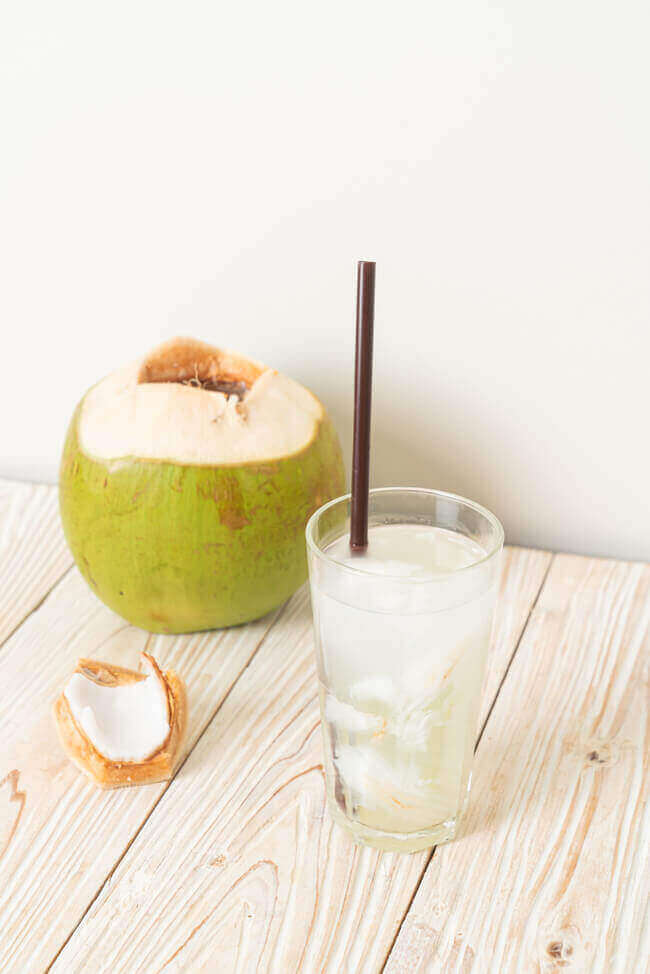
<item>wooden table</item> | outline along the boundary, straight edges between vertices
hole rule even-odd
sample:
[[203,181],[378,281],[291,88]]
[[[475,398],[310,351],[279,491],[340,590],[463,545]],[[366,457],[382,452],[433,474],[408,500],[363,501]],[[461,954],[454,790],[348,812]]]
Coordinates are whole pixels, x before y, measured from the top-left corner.
[[[151,636],[130,626],[98,602],[73,567],[60,530],[54,487],[0,483],[0,971],[7,972],[145,972],[390,972],[644,972],[650,955],[648,892],[650,825],[648,790],[650,566],[515,548],[506,550],[497,619],[484,694],[472,800],[461,839],[435,850],[405,857],[356,847],[329,820],[325,805],[309,602],[304,589],[276,613],[245,628],[180,636]],[[146,644],[160,661],[184,674],[189,690],[190,726],[184,757],[172,782],[110,792],[98,791],[65,759],[56,737],[50,707],[81,654],[132,666]]]

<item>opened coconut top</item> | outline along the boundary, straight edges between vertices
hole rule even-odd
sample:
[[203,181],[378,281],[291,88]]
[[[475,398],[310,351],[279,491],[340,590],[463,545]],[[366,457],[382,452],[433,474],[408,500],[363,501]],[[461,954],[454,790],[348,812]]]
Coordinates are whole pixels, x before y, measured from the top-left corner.
[[299,452],[311,443],[323,414],[322,405],[307,389],[285,376],[259,363],[192,339],[178,338],[162,345],[143,359],[109,375],[90,391],[83,401],[78,430],[80,446],[90,456],[105,460],[134,457],[190,464],[213,465],[269,461]]

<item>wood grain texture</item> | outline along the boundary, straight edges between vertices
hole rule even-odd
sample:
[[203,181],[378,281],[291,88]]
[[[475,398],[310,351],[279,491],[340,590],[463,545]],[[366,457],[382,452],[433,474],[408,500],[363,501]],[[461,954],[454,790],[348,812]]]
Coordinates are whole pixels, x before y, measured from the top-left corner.
[[145,644],[163,666],[176,669],[188,684],[189,728],[184,753],[189,751],[258,647],[275,615],[246,627],[182,636],[152,636],[129,625],[99,602],[74,568],[4,645],[0,659],[0,673],[3,691],[0,721],[0,971],[24,973],[44,970],[71,932],[115,864],[166,788],[168,783],[104,792],[94,786],[67,760],[57,740],[51,708],[80,656],[89,656],[136,668]]
[[58,497],[56,488],[43,485],[16,483],[0,480],[0,646],[23,620],[42,600],[73,563],[64,538],[58,512]]
[[472,801],[461,839],[435,851],[387,964],[386,974],[426,972],[576,972],[598,974],[643,974],[650,960],[648,767],[650,738],[648,682],[650,602],[650,566],[557,555],[478,748]]
[[[310,972],[379,971],[428,859],[428,852],[408,857],[355,847],[343,831],[332,825],[326,810],[310,609],[304,591],[290,603],[128,851],[53,966],[55,972],[217,971],[222,972]],[[488,694],[498,687],[550,562],[549,554],[515,549],[506,554],[496,629],[489,663]],[[492,701],[484,699],[484,714]]]

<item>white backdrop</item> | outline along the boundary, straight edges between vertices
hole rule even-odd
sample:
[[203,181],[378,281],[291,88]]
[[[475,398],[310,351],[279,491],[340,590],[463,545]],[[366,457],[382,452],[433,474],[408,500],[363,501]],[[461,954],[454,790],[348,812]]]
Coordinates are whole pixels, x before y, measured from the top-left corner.
[[411,483],[453,489],[484,502],[502,518],[510,541],[590,553],[650,559],[649,337],[650,245],[649,6],[644,2],[477,2],[214,3],[29,3],[4,4],[0,13],[0,312],[5,348],[0,394],[0,475],[54,481],[66,424],[76,400],[95,379],[166,337],[187,333],[250,354],[308,384],[328,404],[349,453],[355,258],[378,260],[374,445],[374,484]]

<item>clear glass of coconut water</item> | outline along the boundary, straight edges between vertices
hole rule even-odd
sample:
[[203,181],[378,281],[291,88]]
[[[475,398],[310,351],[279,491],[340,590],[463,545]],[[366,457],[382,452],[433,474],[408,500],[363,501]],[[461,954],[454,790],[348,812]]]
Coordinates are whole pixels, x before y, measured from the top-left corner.
[[497,519],[483,507],[463,498],[438,491],[412,488],[386,488],[369,492],[369,545],[364,553],[350,552],[350,495],[321,506],[308,523],[307,539],[328,795],[331,814],[355,839],[382,849],[411,852],[454,838],[468,798],[480,697],[500,571],[503,530]]

